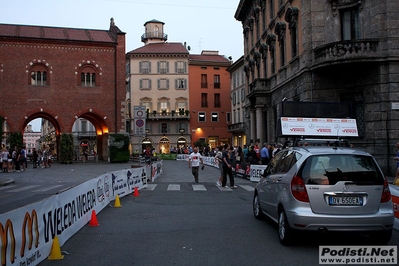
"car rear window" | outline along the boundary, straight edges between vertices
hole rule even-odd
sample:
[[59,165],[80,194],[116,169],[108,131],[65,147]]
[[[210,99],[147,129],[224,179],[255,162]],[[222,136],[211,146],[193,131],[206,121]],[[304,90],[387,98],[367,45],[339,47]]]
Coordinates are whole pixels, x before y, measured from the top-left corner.
[[304,162],[303,166],[298,174],[303,178],[306,184],[333,185],[340,181],[349,181],[361,185],[382,185],[384,182],[384,178],[376,163],[371,156],[357,155],[335,155],[323,155],[311,156]]

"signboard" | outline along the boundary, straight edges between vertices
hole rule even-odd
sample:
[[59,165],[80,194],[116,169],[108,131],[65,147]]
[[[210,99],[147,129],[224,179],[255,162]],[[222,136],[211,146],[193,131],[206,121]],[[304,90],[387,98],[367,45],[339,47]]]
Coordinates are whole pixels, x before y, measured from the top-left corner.
[[135,136],[145,136],[146,115],[146,107],[144,106],[134,106],[134,132]]
[[285,117],[281,117],[281,125],[282,135],[288,135],[311,136],[319,136],[330,137],[334,136],[345,137],[358,137],[358,131],[356,121],[355,119],[347,119],[325,118],[305,118]]

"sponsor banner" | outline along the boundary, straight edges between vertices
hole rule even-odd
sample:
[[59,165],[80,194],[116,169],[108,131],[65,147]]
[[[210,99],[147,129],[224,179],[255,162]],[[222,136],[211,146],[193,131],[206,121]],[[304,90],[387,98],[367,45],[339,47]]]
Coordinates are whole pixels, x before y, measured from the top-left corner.
[[233,172],[235,172],[236,176],[239,177],[246,179],[250,179],[250,165],[246,163],[237,163],[234,169],[233,168]]
[[346,119],[324,118],[301,118],[285,117],[281,117],[281,121],[282,135],[291,135],[308,136],[333,137],[331,136],[340,137],[357,137],[358,133],[356,121],[355,119]]
[[268,165],[250,165],[250,181],[257,182],[259,182],[263,173],[267,166]]
[[156,161],[152,163],[151,164],[151,174],[150,181],[152,182],[156,181],[154,180],[161,175],[162,175],[163,171],[162,168],[163,162],[161,159],[160,161]]
[[397,246],[319,246],[319,264],[345,264],[347,265],[351,264],[364,265],[371,264],[375,265],[386,264],[392,264],[397,265]]
[[177,154],[176,159],[177,160],[181,160],[188,161],[189,155],[190,154]]
[[135,186],[139,189],[145,188],[147,184],[146,167],[127,169],[104,174],[74,187],[59,194],[50,197],[43,200],[14,210],[0,215],[0,225],[1,257],[0,262],[2,266],[11,265],[36,265],[48,257],[50,253],[53,239],[57,235],[61,246],[73,235],[91,220],[92,211],[99,212],[118,196],[122,197],[133,192]]

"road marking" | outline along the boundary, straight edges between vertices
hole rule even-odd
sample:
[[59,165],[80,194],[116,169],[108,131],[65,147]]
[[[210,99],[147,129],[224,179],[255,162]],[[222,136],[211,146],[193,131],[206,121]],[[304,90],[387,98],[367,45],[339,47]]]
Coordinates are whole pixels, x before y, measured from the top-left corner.
[[180,185],[178,184],[169,184],[167,190],[170,191],[179,191],[180,189]]
[[227,186],[223,187],[222,186],[218,187],[220,189],[218,190],[225,191],[231,191],[233,190],[229,187]]
[[39,185],[28,185],[30,186],[21,187],[13,190],[7,191],[10,192],[19,192],[23,191],[37,187],[41,186]]
[[157,184],[147,184],[147,187],[144,189],[149,190],[154,190],[156,188]]
[[239,185],[239,186],[248,191],[252,191],[251,192],[255,190],[254,187],[247,185]]
[[54,185],[52,186],[36,190],[31,191],[33,192],[42,192],[54,189],[55,188],[63,186],[64,185]]
[[207,191],[207,190],[204,185],[192,185],[194,191]]
[[9,185],[1,187],[0,186],[0,190],[4,190],[17,186],[15,185]]

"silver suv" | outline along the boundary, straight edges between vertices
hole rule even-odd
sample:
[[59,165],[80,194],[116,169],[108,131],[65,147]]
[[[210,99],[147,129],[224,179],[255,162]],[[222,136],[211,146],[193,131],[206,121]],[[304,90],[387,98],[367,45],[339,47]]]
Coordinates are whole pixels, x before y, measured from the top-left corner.
[[394,221],[394,214],[388,182],[374,158],[368,153],[351,148],[333,147],[293,147],[281,151],[270,161],[254,191],[253,204],[253,211],[255,218],[260,219],[266,215],[278,224],[278,233],[280,241],[283,245],[291,244],[296,230],[319,231],[323,232],[332,231],[367,232],[372,239],[381,244],[389,242],[391,238]]

